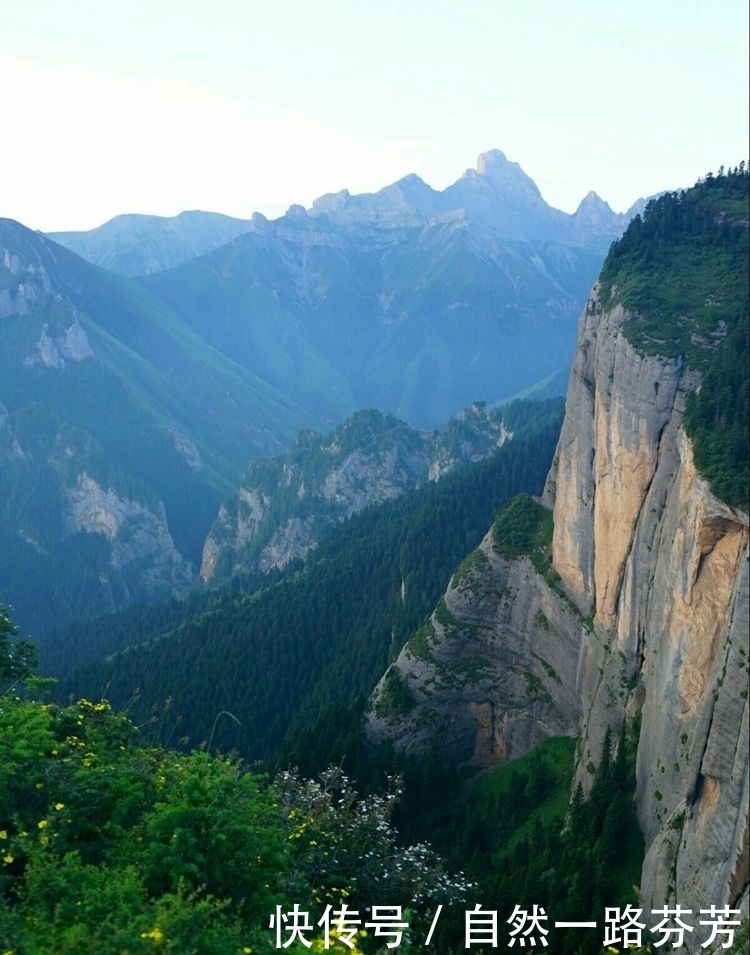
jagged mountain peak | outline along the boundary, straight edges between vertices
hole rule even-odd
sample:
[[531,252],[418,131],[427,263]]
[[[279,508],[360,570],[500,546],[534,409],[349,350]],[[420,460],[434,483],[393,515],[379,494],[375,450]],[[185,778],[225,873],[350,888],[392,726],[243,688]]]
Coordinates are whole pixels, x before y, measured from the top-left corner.
[[614,214],[611,206],[594,191],[591,189],[581,201],[576,211],[577,214],[593,209],[598,210],[606,210],[610,215]]
[[433,189],[413,172],[375,192],[352,195],[347,189],[325,195],[315,200],[309,212],[311,216],[326,216],[332,222],[344,227],[373,226],[386,229],[424,225],[435,214],[443,210],[445,206],[441,194]]
[[[596,216],[588,214],[594,203],[590,193],[573,217],[547,204],[533,179],[499,148],[480,153],[476,165],[443,191],[435,190],[414,171],[374,192],[353,194],[346,188],[319,196],[306,211],[298,204],[291,205],[285,215],[271,221],[257,212],[250,221],[193,209],[172,217],[137,214],[119,215],[89,232],[52,232],[49,236],[91,262],[128,276],[144,276],[171,268],[208,253],[248,232],[267,231],[275,222],[285,227],[311,229],[310,219],[326,220],[335,231],[381,238],[388,242],[396,236],[398,229],[428,227],[438,218],[463,216],[467,222],[509,240],[561,242],[602,251],[622,232],[628,220],[645,205],[639,202],[624,216],[617,216],[604,201],[596,197]],[[589,222],[596,227],[587,232]]]
[[[500,149],[494,149],[480,154],[477,160],[476,175],[490,182],[496,189],[500,188],[512,190],[531,195],[543,202],[541,194],[535,182],[523,170],[519,163],[510,161]],[[465,175],[471,178],[472,170],[468,170]]]
[[416,209],[422,211],[431,211],[440,205],[440,194],[415,173],[411,173],[379,191],[378,195],[397,196],[404,201],[411,204]]

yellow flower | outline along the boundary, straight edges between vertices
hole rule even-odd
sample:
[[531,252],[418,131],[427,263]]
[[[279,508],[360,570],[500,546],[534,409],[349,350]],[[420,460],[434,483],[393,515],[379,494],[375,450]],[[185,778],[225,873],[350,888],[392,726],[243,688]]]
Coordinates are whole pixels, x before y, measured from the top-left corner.
[[37,825],[39,829],[44,829],[48,824],[48,820],[44,819],[38,822]]
[[7,830],[2,829],[4,830],[0,830],[0,839],[4,839],[3,840],[7,839]]
[[8,853],[3,857],[4,864],[10,864],[14,861],[14,857],[12,854]]
[[150,938],[156,942],[161,942],[164,938],[164,934],[161,929],[157,926],[149,932],[145,932],[141,933],[140,938]]
[[65,808],[65,804],[61,802],[57,802],[54,806],[55,810],[60,811]]

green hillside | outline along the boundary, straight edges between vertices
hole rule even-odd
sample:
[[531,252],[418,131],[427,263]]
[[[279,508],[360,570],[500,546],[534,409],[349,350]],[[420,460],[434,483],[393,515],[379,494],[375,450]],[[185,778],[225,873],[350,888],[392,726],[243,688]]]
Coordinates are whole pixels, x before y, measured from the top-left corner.
[[[301,428],[319,424],[312,415],[206,343],[162,303],[137,284],[88,264],[67,250],[9,220],[0,221],[0,483],[7,505],[0,514],[0,589],[25,627],[36,631],[62,619],[105,612],[134,599],[171,592],[173,581],[159,578],[162,571],[145,565],[125,580],[111,549],[121,542],[105,522],[99,531],[82,533],[71,513],[71,497],[81,496],[81,481],[96,489],[100,504],[139,515],[162,535],[162,553],[173,545],[186,568],[199,562],[203,540],[221,499],[233,489],[249,457],[283,450]],[[53,583],[40,601],[35,582],[42,575]],[[131,536],[129,554],[137,549]]]
[[155,718],[152,727],[157,736],[195,745],[208,738],[216,713],[227,710],[238,716],[241,727],[226,719],[216,730],[216,745],[251,758],[273,758],[288,733],[310,725],[324,704],[348,702],[369,693],[403,643],[435,605],[457,563],[480,542],[496,511],[508,498],[523,490],[541,491],[559,431],[559,402],[518,408],[518,435],[489,458],[387,504],[371,508],[332,530],[299,573],[288,574],[275,584],[235,594],[227,591],[207,596],[202,606],[193,603],[184,619],[155,619],[153,627],[143,615],[130,619],[128,614],[45,641],[42,654],[46,673],[56,673],[79,647],[102,655],[120,650],[114,657],[82,669],[60,685],[61,697],[96,694],[104,685],[115,707],[128,707],[139,724]]

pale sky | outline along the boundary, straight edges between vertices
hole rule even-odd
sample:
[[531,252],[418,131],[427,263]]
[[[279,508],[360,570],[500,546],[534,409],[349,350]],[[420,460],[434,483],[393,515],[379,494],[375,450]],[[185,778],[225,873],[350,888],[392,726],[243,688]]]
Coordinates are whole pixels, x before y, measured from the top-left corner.
[[247,218],[256,210],[271,218],[330,191],[372,192],[414,171],[437,190],[456,180],[481,152],[497,147],[534,179],[548,203],[571,213],[591,188],[621,212],[639,197],[690,185],[707,172],[748,159],[748,4],[742,0],[369,0],[0,0],[0,214],[45,231],[91,228],[122,212],[173,215],[185,209],[204,209]]

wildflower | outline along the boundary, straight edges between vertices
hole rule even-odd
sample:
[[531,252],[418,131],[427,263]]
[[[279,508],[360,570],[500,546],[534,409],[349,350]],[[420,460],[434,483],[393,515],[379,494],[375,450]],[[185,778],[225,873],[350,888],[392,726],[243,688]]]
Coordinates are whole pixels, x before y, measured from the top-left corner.
[[7,853],[4,857],[3,855],[3,860],[5,864],[10,864],[14,861],[14,857],[11,853]]
[[2,829],[4,830],[0,830],[0,839],[4,840],[8,838],[7,830]]
[[48,820],[44,819],[38,822],[37,825],[40,830],[45,828],[48,824]]
[[161,942],[164,938],[164,934],[162,930],[157,926],[149,932],[145,932],[141,933],[140,938],[149,938],[157,942]]
[[55,810],[60,811],[65,808],[65,804],[61,802],[57,802],[54,806]]

